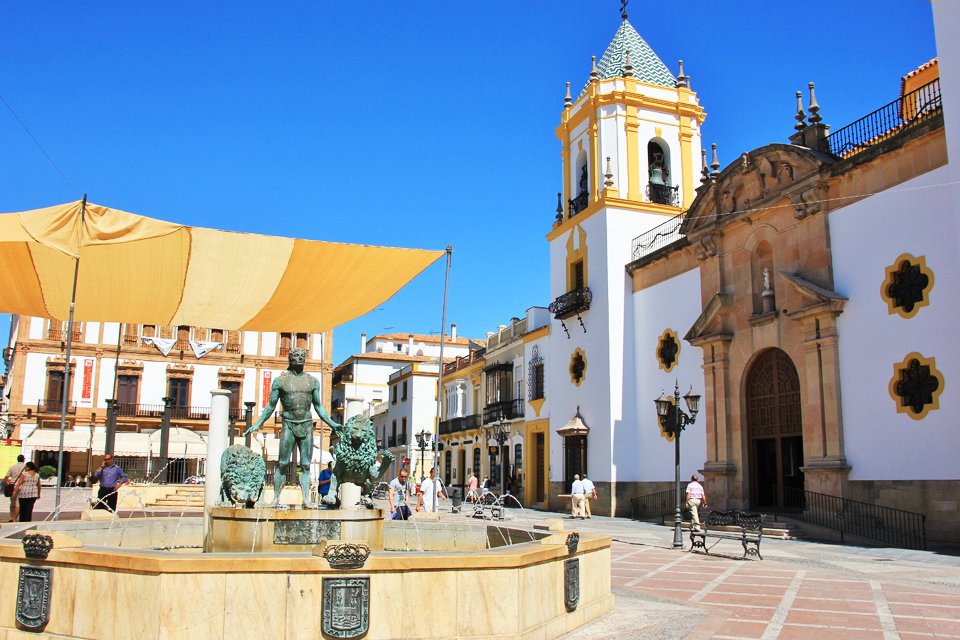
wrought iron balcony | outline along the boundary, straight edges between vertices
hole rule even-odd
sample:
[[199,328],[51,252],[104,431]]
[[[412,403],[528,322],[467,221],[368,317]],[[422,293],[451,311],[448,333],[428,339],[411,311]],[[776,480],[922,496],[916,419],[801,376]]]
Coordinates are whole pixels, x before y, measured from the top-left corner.
[[829,149],[834,155],[845,158],[858,154],[875,145],[942,113],[942,99],[939,80],[935,80],[896,100],[887,104],[853,123],[835,131],[828,136]]
[[484,408],[483,417],[483,423],[486,424],[503,420],[508,420],[523,417],[524,413],[524,403],[523,399],[513,399],[489,404]]
[[586,191],[582,191],[574,198],[569,200],[570,214],[571,217],[576,215],[585,209],[586,209],[589,203],[589,193]]
[[685,238],[680,232],[680,228],[684,219],[684,215],[678,215],[657,226],[634,239],[632,245],[632,257],[634,261]]
[[670,187],[666,185],[649,183],[646,188],[646,197],[648,202],[667,205],[677,207],[679,206],[679,193],[678,195],[679,186]]
[[447,420],[441,421],[439,426],[441,435],[450,434],[481,427],[481,417],[478,413],[472,415],[452,418]]
[[164,408],[164,404],[148,404],[126,403],[119,402],[114,405],[117,416],[126,417],[140,417],[161,418],[163,414]]
[[573,290],[561,295],[553,302],[549,305],[548,310],[553,313],[556,319],[564,319],[580,313],[589,309],[592,299],[592,294],[588,287]]
[[[61,399],[42,399],[38,401],[37,408],[37,413],[61,413],[64,405]],[[76,414],[77,408],[77,402],[67,402],[67,414]]]
[[174,419],[205,420],[209,420],[210,414],[210,407],[173,406],[171,409],[171,417]]

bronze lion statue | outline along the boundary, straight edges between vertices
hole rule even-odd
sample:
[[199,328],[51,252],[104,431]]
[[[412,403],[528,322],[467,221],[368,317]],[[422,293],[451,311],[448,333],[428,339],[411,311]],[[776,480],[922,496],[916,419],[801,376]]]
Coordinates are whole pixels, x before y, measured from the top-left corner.
[[[323,500],[324,504],[331,505],[336,503],[338,486],[342,483],[352,483],[360,486],[363,495],[368,495],[380,480],[394,460],[394,456],[388,451],[382,451],[377,448],[376,434],[372,421],[366,416],[358,415],[347,419],[340,429],[334,429],[340,439],[332,451],[335,461],[329,491]],[[382,458],[380,466],[376,466],[378,458]]]

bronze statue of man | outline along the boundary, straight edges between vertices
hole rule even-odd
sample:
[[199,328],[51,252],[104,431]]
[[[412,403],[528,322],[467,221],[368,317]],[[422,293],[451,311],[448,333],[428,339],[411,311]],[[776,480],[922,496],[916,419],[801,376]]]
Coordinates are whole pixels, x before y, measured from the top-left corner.
[[340,431],[343,426],[330,418],[321,403],[320,384],[317,378],[303,371],[307,350],[295,347],[289,351],[289,368],[272,382],[270,399],[259,420],[247,430],[246,435],[258,430],[274,411],[278,402],[282,405],[283,424],[280,435],[279,457],[274,479],[275,497],[272,505],[279,504],[280,494],[286,480],[283,469],[289,464],[295,446],[299,448],[298,472],[302,495],[302,508],[317,508],[309,499],[310,483],[310,466],[313,450],[313,418],[310,410],[312,406],[323,421],[336,431]]

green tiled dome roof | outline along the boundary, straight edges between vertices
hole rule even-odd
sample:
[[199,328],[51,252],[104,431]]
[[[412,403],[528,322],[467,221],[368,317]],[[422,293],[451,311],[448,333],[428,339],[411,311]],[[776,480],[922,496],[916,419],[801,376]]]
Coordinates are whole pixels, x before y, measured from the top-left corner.
[[[627,50],[629,50],[635,79],[643,82],[673,88],[677,86],[677,80],[667,67],[627,20],[623,20],[613,39],[600,59],[597,63],[597,69],[601,80],[624,76],[624,68]],[[586,86],[581,94],[586,91]]]

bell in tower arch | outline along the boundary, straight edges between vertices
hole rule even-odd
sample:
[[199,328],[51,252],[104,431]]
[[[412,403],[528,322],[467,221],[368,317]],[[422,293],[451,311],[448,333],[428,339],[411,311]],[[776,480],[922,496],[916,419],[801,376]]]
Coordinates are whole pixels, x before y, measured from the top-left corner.
[[669,171],[666,165],[663,151],[657,143],[651,141],[648,147],[649,169],[649,183],[653,185],[664,186],[668,185]]

